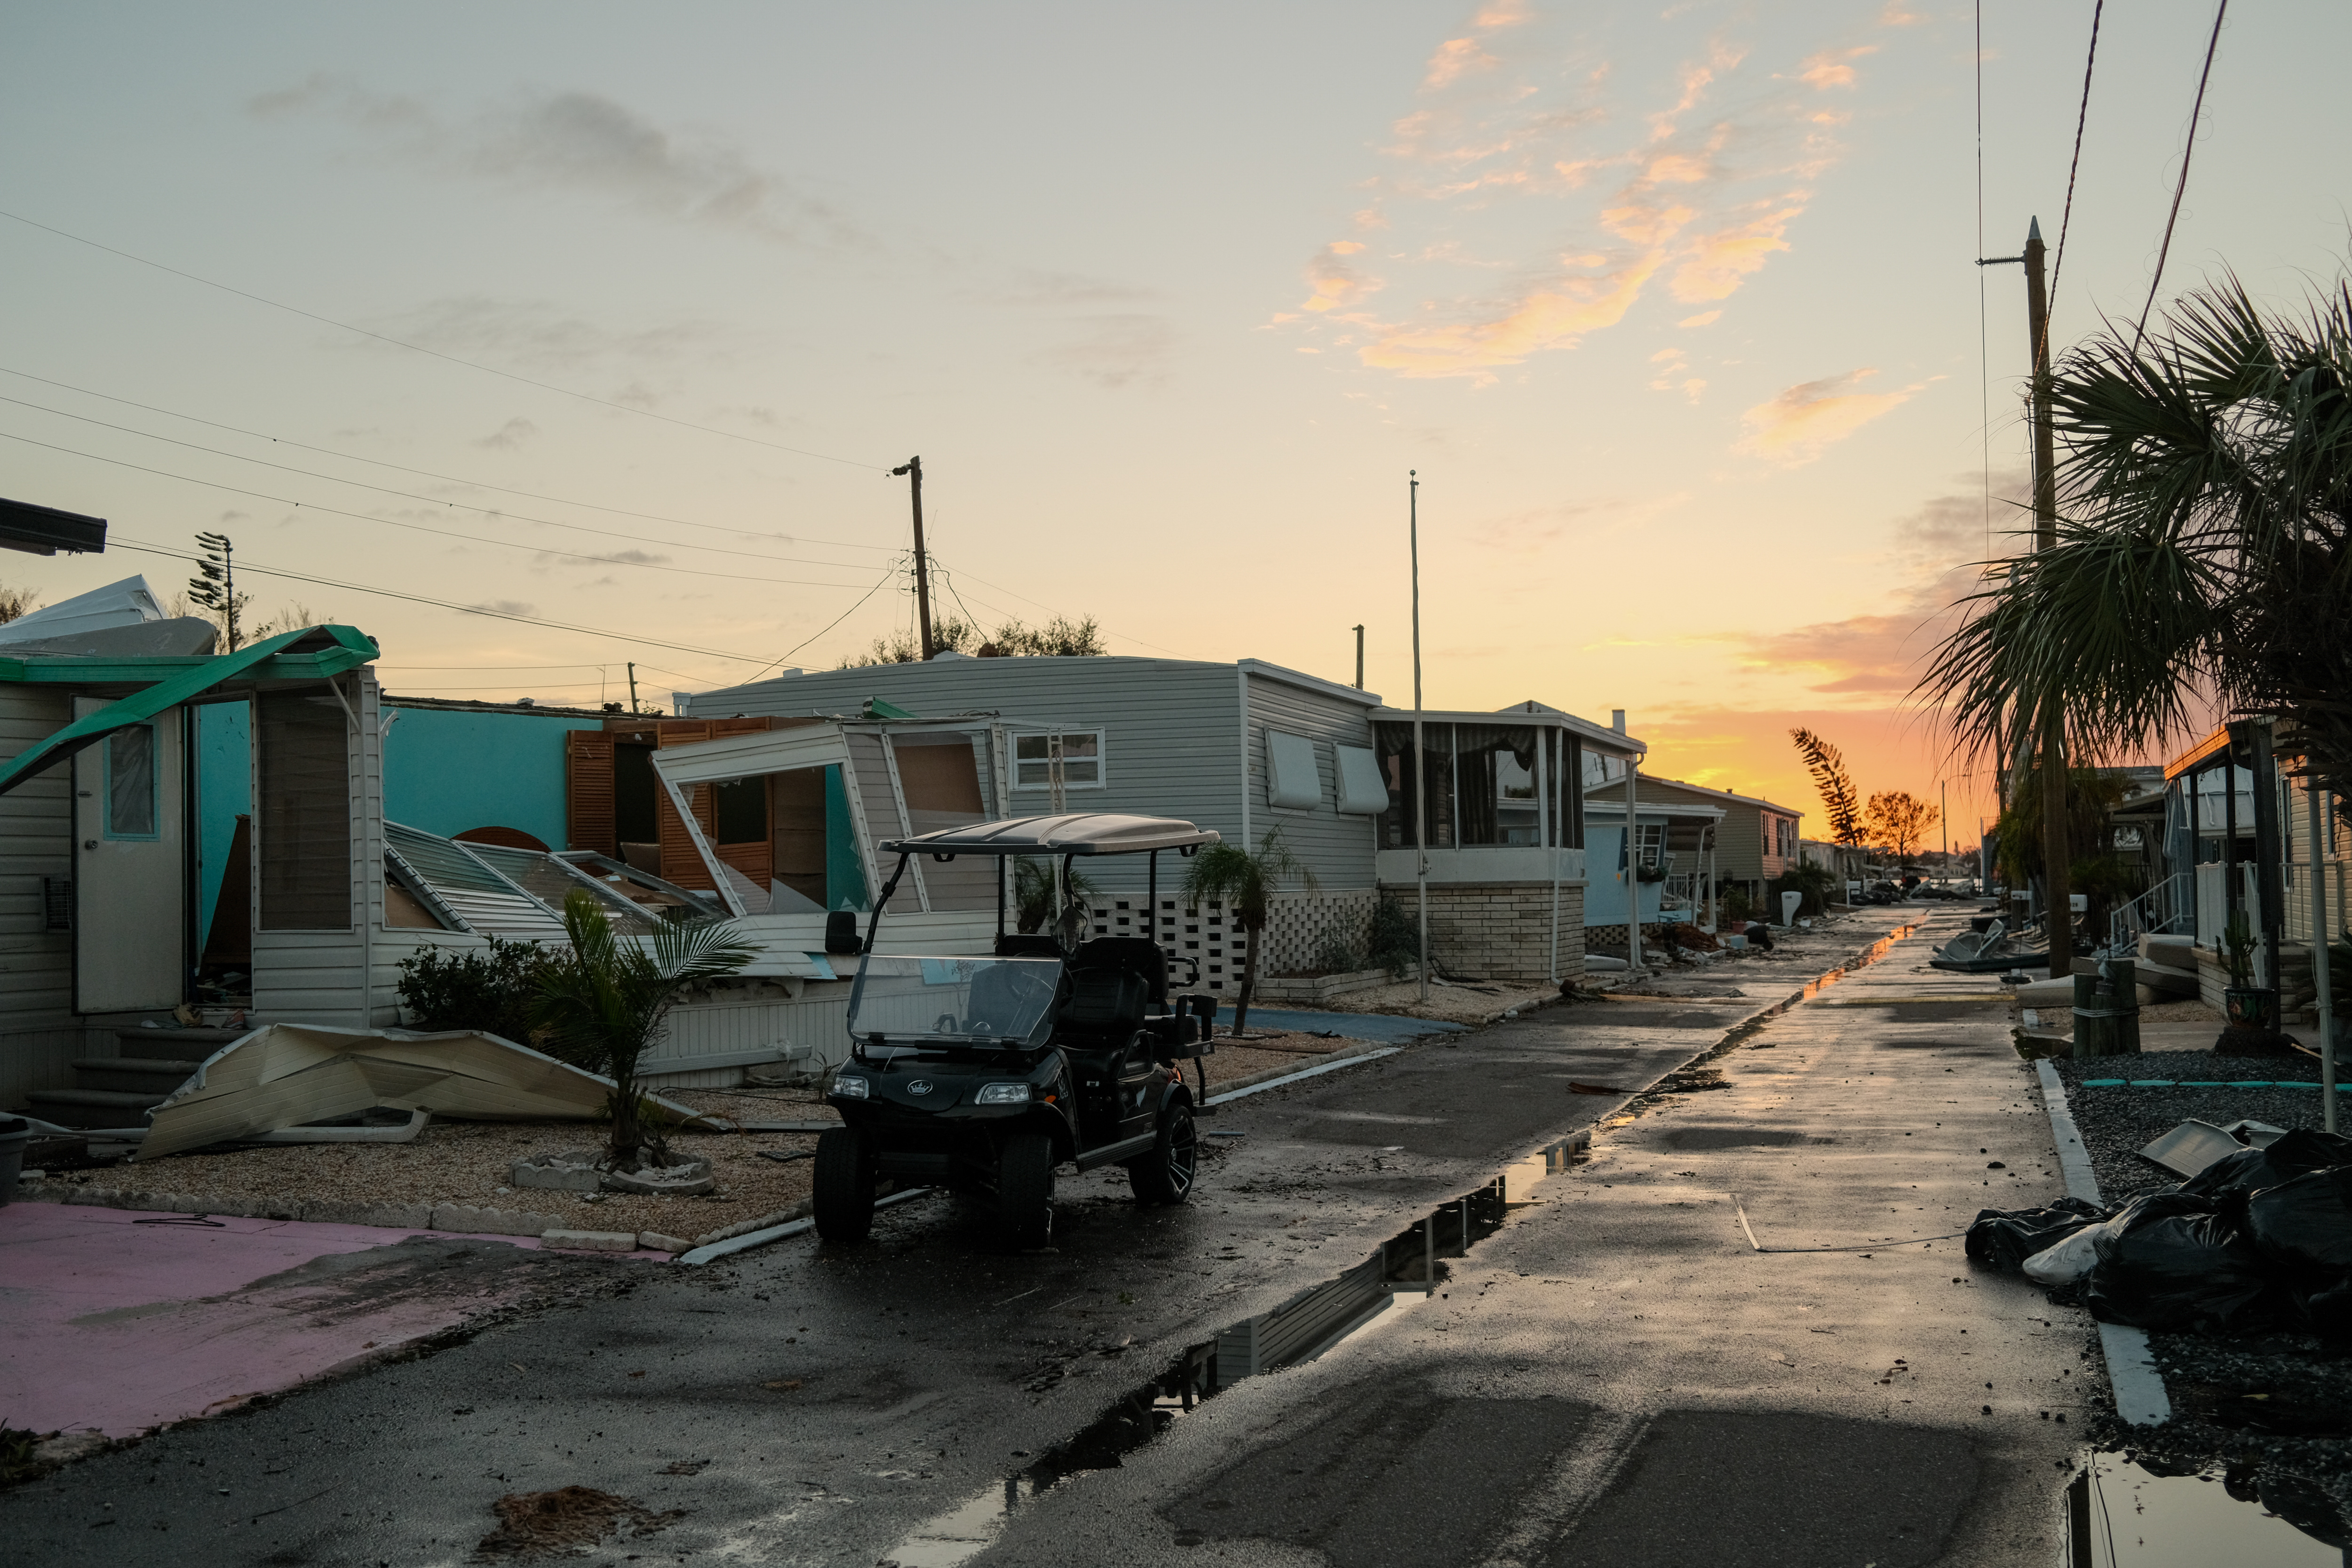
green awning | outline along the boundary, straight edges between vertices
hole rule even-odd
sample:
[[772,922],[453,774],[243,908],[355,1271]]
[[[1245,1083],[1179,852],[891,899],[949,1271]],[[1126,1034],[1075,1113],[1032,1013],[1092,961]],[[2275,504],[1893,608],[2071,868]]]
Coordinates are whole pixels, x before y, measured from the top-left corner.
[[[227,655],[199,658],[111,658],[79,659],[68,655],[0,658],[0,680],[110,682],[150,679],[154,684],[71,723],[0,765],[0,795],[118,730],[145,722],[232,679],[324,680],[375,659],[381,651],[373,640],[349,626],[304,627],[260,641]],[[329,645],[299,654],[289,652],[295,644],[324,636]]]

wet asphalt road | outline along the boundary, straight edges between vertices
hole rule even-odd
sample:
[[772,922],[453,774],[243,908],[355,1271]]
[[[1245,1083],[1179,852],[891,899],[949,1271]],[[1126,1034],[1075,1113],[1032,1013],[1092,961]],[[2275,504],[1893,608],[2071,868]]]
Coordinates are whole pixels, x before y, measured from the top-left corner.
[[[1427,1208],[1484,1184],[1498,1167],[1616,1109],[1568,1083],[1642,1084],[1717,1042],[1775,989],[1738,971],[1749,996],[1561,1007],[1235,1103],[1203,1125],[1218,1131],[1196,1201],[1179,1210],[1138,1209],[1118,1170],[1064,1182],[1055,1251],[1015,1258],[989,1251],[955,1200],[930,1196],[884,1213],[869,1246],[842,1250],[795,1241],[700,1270],[646,1268],[625,1295],[520,1319],[439,1352],[153,1437],[0,1497],[0,1530],[21,1562],[336,1564],[462,1563],[491,1524],[499,1495],[582,1484],[683,1514],[661,1531],[604,1549],[601,1560],[877,1563],[911,1536],[1087,1424],[1188,1346],[1356,1263]],[[1984,1500],[1980,1434],[1852,1427],[1849,1411],[1675,1407],[1627,1397],[1625,1369],[1528,1379],[1591,1338],[1593,1305],[1521,1282],[1591,1262],[1597,1237],[1553,1231],[1576,1207],[1537,1207],[1449,1271],[1511,1311],[1446,1328],[1442,1352],[1496,1335],[1471,1365],[1381,1358],[1416,1338],[1383,1324],[1317,1365],[1243,1384],[1122,1468],[1070,1482],[1021,1510],[987,1563],[1188,1560],[1434,1563],[1545,1551],[1528,1523],[1607,1455],[1643,1443],[1645,1483],[1690,1511],[1677,1466],[1696,1475],[1729,1447],[1748,1454],[1760,1503],[1802,1452],[1902,1472],[1892,1487],[1945,1526]],[[1685,1553],[1622,1504],[1580,1525],[1625,1563],[1834,1561],[1731,1553],[1702,1508]],[[1723,1241],[1679,1234],[1692,1215],[1644,1208],[1603,1226],[1600,1247],[1678,1259]],[[1775,1111],[1779,1082],[1761,1077],[1741,1095],[1694,1096],[1723,1127]],[[1836,1047],[1831,1015],[1806,1007],[1766,1027]],[[1559,1182],[1586,1181],[1669,1117],[1603,1134],[1627,1149]],[[1687,1336],[1724,1339],[1694,1290]],[[1621,1336],[1628,1289],[1609,1300],[1607,1336]],[[1713,1227],[1721,1196],[1685,1202]],[[1999,1067],[1977,1047],[1973,1074]]]

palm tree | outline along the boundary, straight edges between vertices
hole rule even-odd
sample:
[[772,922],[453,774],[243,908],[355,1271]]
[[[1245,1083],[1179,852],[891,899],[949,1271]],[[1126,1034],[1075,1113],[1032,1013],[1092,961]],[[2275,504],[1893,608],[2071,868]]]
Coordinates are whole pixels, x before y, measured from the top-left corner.
[[756,950],[736,939],[732,926],[709,921],[665,921],[643,942],[618,939],[603,907],[584,889],[572,889],[562,910],[570,949],[551,954],[541,981],[536,1016],[554,1055],[612,1078],[612,1127],[607,1155],[609,1168],[633,1173],[647,1161],[664,1166],[673,1163],[658,1128],[646,1126],[637,1079],[641,1059],[683,989],[737,972],[756,956]]
[[1188,867],[1184,893],[1190,902],[1223,901],[1232,922],[1239,926],[1248,940],[1243,976],[1235,1005],[1234,1036],[1242,1035],[1257,976],[1271,895],[1285,879],[1297,876],[1305,890],[1313,891],[1318,887],[1313,874],[1287,849],[1277,828],[1267,831],[1255,855],[1243,846],[1219,843],[1200,848]]
[[2296,317],[2259,310],[2233,278],[2185,295],[2146,342],[2110,330],[2065,354],[2053,375],[2053,430],[2065,447],[2056,547],[1995,565],[1969,620],[1940,645],[1916,692],[1944,705],[1961,751],[1999,756],[2027,721],[2062,714],[2069,755],[2085,762],[2136,753],[2200,731],[2212,710],[2274,716],[2282,751],[2300,754],[2298,768],[2352,806],[2352,289],[2341,281]]

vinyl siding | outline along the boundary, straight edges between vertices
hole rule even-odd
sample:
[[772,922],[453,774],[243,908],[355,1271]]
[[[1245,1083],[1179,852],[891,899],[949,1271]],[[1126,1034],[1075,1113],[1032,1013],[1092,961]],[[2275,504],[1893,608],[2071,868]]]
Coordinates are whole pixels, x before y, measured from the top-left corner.
[[[1067,791],[1066,808],[1186,818],[1238,842],[1243,832],[1239,685],[1234,665],[1116,657],[953,660],[816,672],[697,695],[694,716],[856,716],[870,698],[931,719],[994,712],[1007,737],[1054,730],[1103,731],[1104,787]],[[1106,892],[1131,894],[1142,890],[1146,871],[1141,857],[1118,857],[1087,868],[1087,879]],[[1043,815],[1050,809],[1047,791],[1007,790],[1005,816]],[[1181,881],[1181,861],[1162,857],[1162,887]],[[860,784],[873,788],[861,760]],[[1262,805],[1254,808],[1253,826],[1265,816]]]
[[[1314,869],[1318,882],[1327,890],[1370,889],[1375,885],[1378,817],[1339,815],[1338,745],[1371,746],[1370,707],[1253,671],[1248,679],[1248,744],[1252,848],[1276,827],[1291,852]],[[1311,811],[1270,806],[1266,737],[1269,731],[1304,737],[1313,742],[1322,797]]]
[[[60,763],[0,797],[0,1033],[60,1027],[72,1024],[72,938],[69,932],[45,931],[43,878],[72,876],[71,767]],[[0,685],[0,757],[13,757],[70,722],[70,697],[63,689]]]
[[[1726,815],[1717,829],[1715,855],[1717,879],[1724,882],[1770,880],[1783,875],[1789,863],[1773,852],[1761,825],[1768,808],[1747,801],[1680,786],[1673,782],[1644,777],[1639,780],[1639,801],[1645,805],[1695,805],[1719,807]],[[1591,793],[1596,801],[1622,801],[1622,783]],[[1796,819],[1801,831],[1801,813],[1772,806],[1772,815]],[[1700,868],[1678,864],[1677,870]]]

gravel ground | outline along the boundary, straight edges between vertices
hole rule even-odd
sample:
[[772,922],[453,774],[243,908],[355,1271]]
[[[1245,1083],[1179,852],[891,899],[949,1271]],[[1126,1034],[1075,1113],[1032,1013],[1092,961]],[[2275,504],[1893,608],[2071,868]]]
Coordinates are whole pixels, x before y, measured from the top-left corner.
[[[2192,1467],[2245,1466],[2304,1476],[2327,1488],[2352,1519],[2352,1349],[2331,1347],[2305,1333],[2280,1333],[2234,1338],[2151,1333],[2150,1345],[2173,1402],[2176,1419],[2156,1431],[2110,1423],[2104,1435],[2111,1443],[2172,1464]],[[2135,1153],[2147,1141],[2190,1117],[2220,1125],[2249,1118],[2288,1129],[2320,1126],[2320,1099],[2315,1090],[2080,1088],[2085,1078],[2317,1081],[2317,1064],[2290,1058],[2225,1057],[2197,1051],[2054,1062],[2107,1203],[2172,1184],[2173,1176]],[[2052,1292],[2053,1301],[2075,1305],[2074,1291]]]

